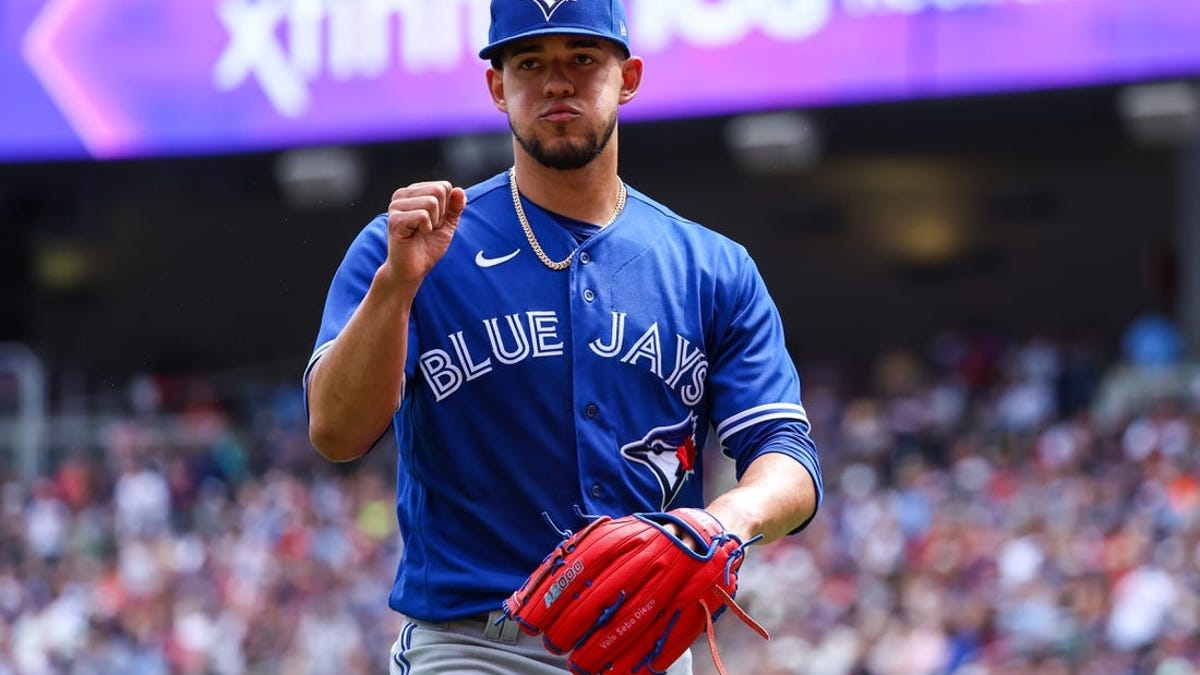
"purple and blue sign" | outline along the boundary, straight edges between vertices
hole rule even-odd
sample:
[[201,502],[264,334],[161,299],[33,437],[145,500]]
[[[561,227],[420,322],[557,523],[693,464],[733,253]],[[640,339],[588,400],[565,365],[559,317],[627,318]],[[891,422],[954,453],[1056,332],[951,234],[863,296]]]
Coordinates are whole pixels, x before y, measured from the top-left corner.
[[[374,141],[498,130],[506,126],[485,92],[484,65],[475,55],[487,34],[488,0],[0,0],[0,161],[132,157],[259,150],[299,145]],[[626,0],[633,50],[648,59],[640,97],[623,110],[624,119],[646,119],[1120,82],[1200,74],[1200,0]]]

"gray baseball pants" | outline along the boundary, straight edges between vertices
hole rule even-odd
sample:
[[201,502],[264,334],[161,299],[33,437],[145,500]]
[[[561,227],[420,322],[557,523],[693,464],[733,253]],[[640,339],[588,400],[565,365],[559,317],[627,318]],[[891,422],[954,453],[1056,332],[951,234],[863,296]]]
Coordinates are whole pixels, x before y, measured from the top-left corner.
[[[410,619],[406,620],[391,650],[389,675],[562,675],[568,671],[566,656],[557,656],[544,649],[541,636],[530,636],[520,631],[515,623],[506,620],[496,624],[502,613],[496,610],[486,619],[479,617],[444,623],[431,623]],[[669,675],[692,675],[692,657],[690,649],[667,671]]]

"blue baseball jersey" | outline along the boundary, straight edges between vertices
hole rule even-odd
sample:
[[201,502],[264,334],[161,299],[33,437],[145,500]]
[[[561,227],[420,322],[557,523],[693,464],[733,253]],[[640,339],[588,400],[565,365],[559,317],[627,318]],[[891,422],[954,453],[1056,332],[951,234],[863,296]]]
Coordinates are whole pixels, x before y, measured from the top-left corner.
[[[537,238],[551,259],[560,260],[576,250],[569,269],[553,272],[536,257],[516,217],[506,173],[467,189],[467,206],[448,251],[423,281],[412,308],[403,395],[391,428],[398,449],[397,512],[404,550],[388,603],[396,610],[417,619],[444,621],[496,609],[562,537],[546,521],[566,530],[584,526],[580,514],[621,516],[632,512],[703,506],[703,447],[712,428],[740,474],[755,458],[770,451],[788,454],[808,468],[821,495],[820,469],[801,401],[799,378],[786,349],[780,317],[754,263],[742,245],[677,215],[632,188],[620,217],[580,244],[551,214],[524,200],[524,207]],[[359,305],[388,250],[385,213],[370,223],[352,243],[332,282],[310,368],[333,343]]]

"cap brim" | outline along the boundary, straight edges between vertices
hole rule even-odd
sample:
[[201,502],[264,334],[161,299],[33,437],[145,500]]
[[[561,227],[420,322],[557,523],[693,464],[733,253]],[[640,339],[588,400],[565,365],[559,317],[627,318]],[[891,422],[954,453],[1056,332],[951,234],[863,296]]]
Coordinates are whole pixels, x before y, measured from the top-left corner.
[[626,56],[630,55],[629,45],[614,39],[612,35],[587,28],[558,25],[551,27],[527,31],[492,43],[483,48],[478,54],[481,59],[490,60],[498,56],[500,51],[505,47],[516,42],[533,37],[544,35],[576,35],[597,37],[618,45],[625,52]]

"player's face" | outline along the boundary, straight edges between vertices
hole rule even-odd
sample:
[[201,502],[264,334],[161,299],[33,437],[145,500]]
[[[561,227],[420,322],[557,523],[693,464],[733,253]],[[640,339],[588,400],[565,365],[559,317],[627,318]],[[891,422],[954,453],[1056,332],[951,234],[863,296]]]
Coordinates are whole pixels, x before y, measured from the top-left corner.
[[632,98],[640,81],[642,62],[635,57],[627,59],[619,47],[607,40],[577,36],[552,35],[521,41],[504,52],[501,71],[490,70],[488,79],[495,103],[507,116],[514,136],[525,152],[546,167],[562,170],[584,167],[606,149],[617,126],[617,107]]

